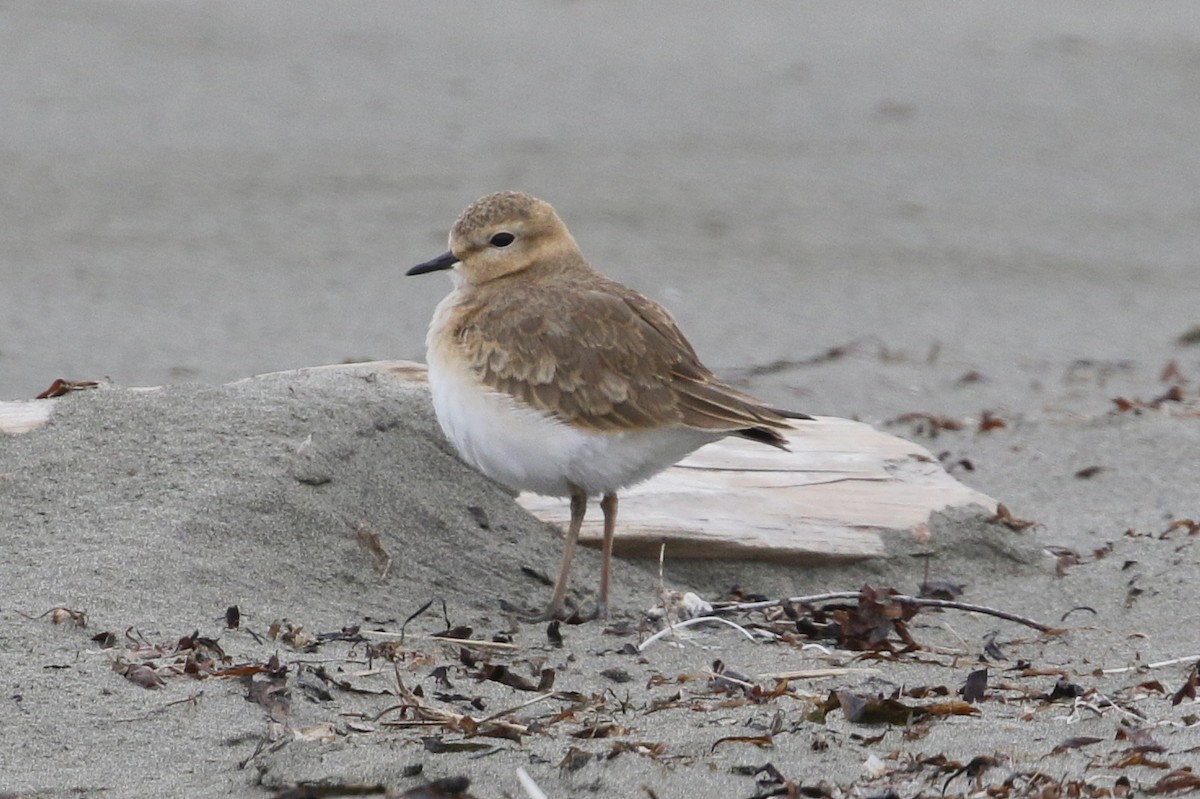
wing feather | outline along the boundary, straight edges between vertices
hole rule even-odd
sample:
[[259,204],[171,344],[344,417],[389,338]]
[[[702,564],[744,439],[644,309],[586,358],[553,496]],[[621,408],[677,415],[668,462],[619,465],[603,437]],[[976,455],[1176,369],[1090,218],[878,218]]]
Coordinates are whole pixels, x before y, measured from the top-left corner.
[[658,304],[615,282],[599,278],[565,290],[559,284],[554,292],[493,292],[473,298],[462,310],[454,337],[455,346],[484,384],[572,424],[595,431],[614,431],[676,425],[735,434],[750,427],[760,429],[753,437],[773,443],[774,431],[790,427],[786,417],[806,418],[771,408],[721,382],[704,366],[669,314]]

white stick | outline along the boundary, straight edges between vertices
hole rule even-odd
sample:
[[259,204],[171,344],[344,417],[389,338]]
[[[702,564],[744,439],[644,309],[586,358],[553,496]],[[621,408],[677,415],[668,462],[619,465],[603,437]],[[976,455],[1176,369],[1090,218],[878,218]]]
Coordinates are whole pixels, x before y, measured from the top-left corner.
[[714,616],[702,616],[686,620],[667,627],[651,636],[638,646],[638,652],[644,651],[653,643],[681,628],[700,623],[716,621],[727,625],[739,631],[755,644],[759,642],[749,630],[727,619]]
[[1116,674],[1139,670],[1143,668],[1152,669],[1162,668],[1179,664],[1200,661],[1200,655],[1191,655],[1158,662],[1136,666],[1102,669],[1102,674]]
[[517,777],[527,795],[532,799],[548,799],[547,795],[543,792],[533,779],[528,774],[523,767],[518,767],[516,771]]

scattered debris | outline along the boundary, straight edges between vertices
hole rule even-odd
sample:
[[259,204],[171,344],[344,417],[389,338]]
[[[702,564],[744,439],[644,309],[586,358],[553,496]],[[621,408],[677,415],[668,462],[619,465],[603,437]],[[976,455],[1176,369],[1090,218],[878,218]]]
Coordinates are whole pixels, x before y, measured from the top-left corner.
[[1157,410],[1164,407],[1165,403],[1182,403],[1185,398],[1182,387],[1177,384],[1171,386],[1166,392],[1148,401],[1137,398],[1130,399],[1123,397],[1116,397],[1111,400],[1116,407],[1113,413],[1122,413],[1131,412],[1138,415],[1144,410]]
[[1182,333],[1177,337],[1176,342],[1178,345],[1185,346],[1200,344],[1200,324],[1197,324]]
[[93,389],[97,388],[100,385],[98,381],[91,380],[75,381],[68,381],[60,378],[53,381],[50,387],[37,395],[35,399],[43,399],[56,398],[72,392]]
[[52,624],[58,625],[70,622],[79,628],[87,628],[86,614],[63,605],[58,605],[37,616],[32,616],[19,611],[17,613],[27,619],[36,620],[49,616]]
[[959,691],[965,701],[973,704],[981,701],[984,699],[988,683],[988,672],[987,668],[983,668],[971,672],[967,677],[966,681],[963,686]]
[[996,429],[1006,428],[1008,425],[1006,421],[995,415],[992,411],[984,410],[977,428],[979,433],[987,432]]
[[1003,503],[998,503],[996,513],[987,519],[985,523],[994,524],[1002,524],[1012,530],[1018,532],[1034,527],[1037,523],[1033,521],[1022,519],[1015,517]]
[[[431,612],[437,600],[429,600],[402,622],[371,623],[388,629],[363,630],[357,623],[331,632],[308,632],[301,623],[278,618],[263,637],[246,628],[237,605],[225,610],[223,640],[197,629],[177,637],[150,638],[135,629],[90,638],[123,678],[147,690],[160,690],[177,680],[235,686],[261,717],[265,729],[242,764],[295,742],[322,748],[350,736],[385,736],[430,761],[486,757],[549,739],[562,743],[559,761],[533,760],[571,780],[617,757],[649,758],[664,770],[727,761],[794,745],[793,734],[813,735],[811,746],[817,752],[846,736],[866,750],[859,779],[862,796],[934,795],[995,797],[1070,796],[1087,799],[1191,790],[1194,778],[1170,747],[1160,722],[1145,715],[1146,696],[1166,707],[1194,701],[1200,684],[1199,657],[1178,659],[1189,671],[1173,695],[1161,681],[1139,677],[1122,690],[1102,693],[1086,675],[1020,660],[998,671],[967,644],[952,653],[922,639],[945,624],[922,624],[931,609],[985,613],[1053,635],[1062,631],[1000,609],[962,603],[965,584],[926,576],[916,597],[881,586],[773,601],[742,587],[729,593],[748,602],[711,602],[710,615],[674,622],[661,632],[619,624],[605,634],[645,639],[638,645],[604,650],[621,663],[582,676],[549,629],[519,625],[483,634]],[[1114,732],[1058,738],[1021,764],[1008,755],[984,751],[958,760],[943,754],[916,754],[904,744],[923,739],[951,717],[964,725],[1039,713],[1108,719]],[[703,625],[736,626],[749,641],[768,642],[784,655],[821,653],[829,667],[755,674],[734,664],[739,644],[727,644],[721,659],[680,674],[654,671],[661,658],[641,656],[645,643]],[[469,797],[466,779],[448,778],[401,791],[397,786],[365,783],[300,784],[277,793],[277,797],[383,796],[446,799]],[[768,763],[728,766],[752,781],[742,796],[846,797],[847,785],[810,782]],[[712,734],[691,751],[649,736],[639,719],[659,712],[714,720]],[[845,668],[856,660],[934,662],[957,673],[947,684],[890,685],[886,669]],[[1140,782],[1097,783],[1058,776],[1046,765],[1048,759],[1073,757],[1107,770],[1142,769],[1153,774]],[[1181,518],[1153,538],[1200,534],[1200,525]],[[993,632],[983,637],[983,654],[993,662],[1005,660]],[[841,681],[815,695],[794,687],[804,680]],[[520,783],[529,797],[546,796],[527,773]],[[433,617],[437,632],[408,632],[418,620]],[[160,712],[195,703],[200,693],[162,705]],[[59,624],[83,616],[59,605]],[[331,717],[311,719],[311,710],[319,707]],[[1005,640],[1017,652],[1029,641]],[[1168,668],[1166,661],[1131,669]],[[245,659],[244,651],[261,651],[261,657]]]
[[1172,696],[1171,703],[1173,706],[1178,705],[1186,699],[1193,700],[1197,699],[1197,688],[1200,687],[1200,665],[1194,664],[1186,680],[1179,690]]
[[943,431],[961,431],[964,423],[950,417],[923,412],[914,412],[903,414],[885,422],[888,427],[903,424],[911,424],[913,435],[935,438]]
[[1164,383],[1180,383],[1187,382],[1180,368],[1177,360],[1171,359],[1164,366],[1160,373],[1159,380]]
[[959,386],[963,386],[978,383],[987,382],[987,377],[982,373],[976,370],[970,370],[956,379],[955,384]]
[[481,506],[467,506],[467,510],[470,514],[480,529],[487,530],[491,529],[491,524],[486,512]]
[[383,546],[379,535],[371,529],[365,521],[359,520],[354,526],[359,546],[373,556],[373,567],[381,580],[386,582],[391,572],[392,558]]

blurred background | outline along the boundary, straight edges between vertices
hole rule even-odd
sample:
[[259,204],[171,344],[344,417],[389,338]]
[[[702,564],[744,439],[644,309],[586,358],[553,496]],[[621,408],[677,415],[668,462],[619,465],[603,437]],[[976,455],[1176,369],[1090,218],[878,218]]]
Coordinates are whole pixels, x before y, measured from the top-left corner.
[[404,278],[405,268],[442,252],[449,227],[468,202],[501,188],[530,191],[555,205],[595,267],[666,304],[711,367],[778,401],[813,412],[876,417],[916,409],[947,411],[1050,402],[1074,380],[1126,379],[1151,391],[1166,359],[1200,377],[1200,351],[1178,341],[1200,318],[1200,20],[1193,3],[985,2],[830,3],[572,2],[425,3],[282,0],[178,2],[10,2],[0,5],[0,399],[30,398],[54,379],[108,378],[122,385],[228,381],[258,373],[354,359],[423,357],[425,327],[448,283],[443,277]]

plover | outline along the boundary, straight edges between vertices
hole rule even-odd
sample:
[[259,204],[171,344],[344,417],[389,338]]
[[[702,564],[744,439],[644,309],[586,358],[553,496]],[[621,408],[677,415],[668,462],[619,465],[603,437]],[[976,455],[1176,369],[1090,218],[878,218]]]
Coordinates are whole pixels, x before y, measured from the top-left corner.
[[489,477],[514,490],[569,498],[571,514],[559,574],[542,619],[562,616],[572,558],[589,497],[599,496],[604,519],[602,562],[595,616],[607,616],[612,546],[620,490],[647,479],[703,445],[733,434],[785,449],[788,420],[812,417],[773,407],[728,386],[704,366],[668,312],[652,300],[592,269],[551,205],[521,192],[501,192],[479,199],[463,212],[450,231],[448,252],[408,270],[408,276],[452,269],[453,291],[438,304],[427,335],[428,374],[436,415],[444,432],[463,459]]

